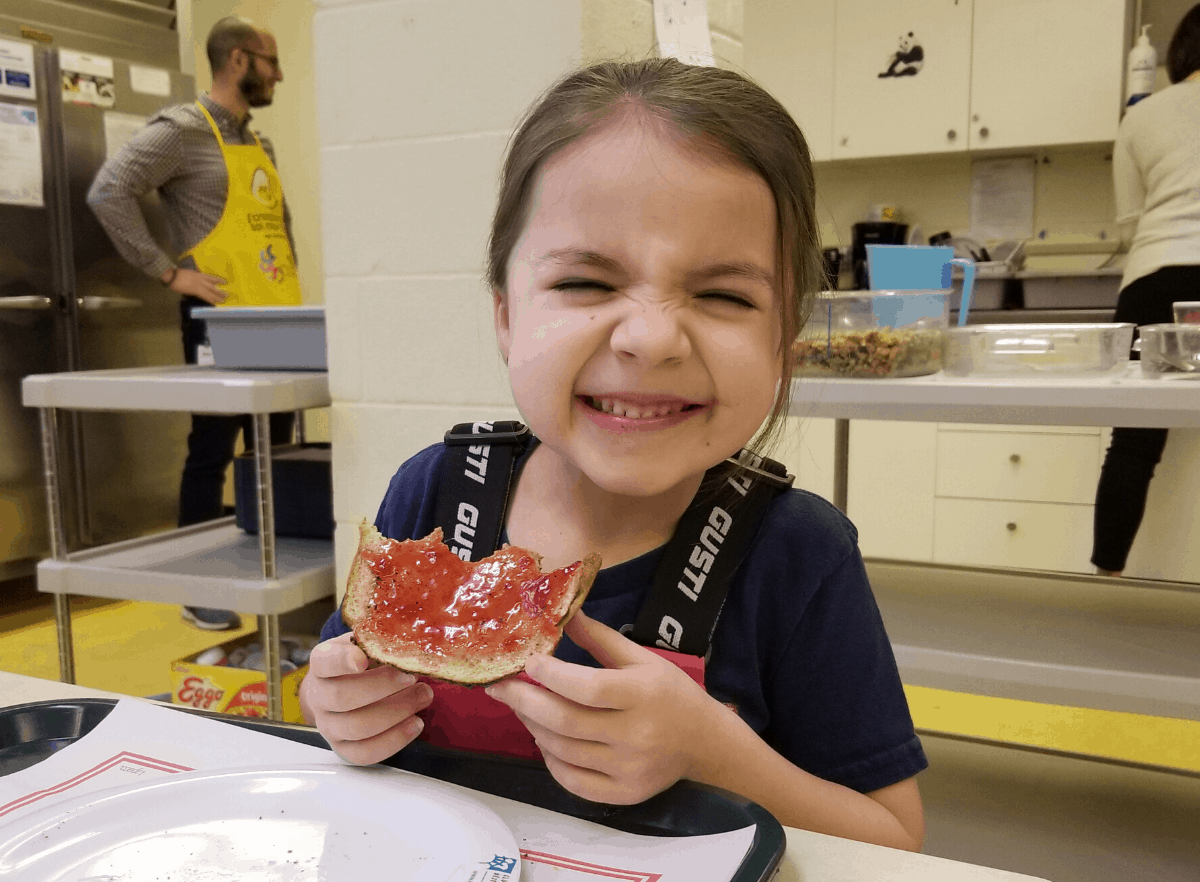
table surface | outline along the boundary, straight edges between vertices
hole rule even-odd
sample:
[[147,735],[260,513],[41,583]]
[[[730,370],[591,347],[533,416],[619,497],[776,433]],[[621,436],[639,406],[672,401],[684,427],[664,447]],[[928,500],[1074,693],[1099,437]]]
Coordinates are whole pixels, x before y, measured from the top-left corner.
[[[820,879],[824,882],[946,882],[1026,882],[1034,877],[861,843],[792,828],[785,828],[787,848],[774,882],[797,882]],[[92,697],[121,699],[129,697],[101,690],[0,671],[0,707],[38,701]]]
[[210,413],[274,413],[326,406],[331,403],[327,371],[306,371],[226,370],[210,366],[174,365],[158,367],[68,372],[27,376],[22,380],[22,401],[28,407],[52,407],[80,410],[162,411]]
[[795,378],[791,386],[792,417],[1076,426],[1117,426],[1179,428],[1200,428],[1200,375],[1163,379],[1143,379],[1138,363],[1132,362],[1121,371],[1096,377],[997,378],[953,377],[940,373],[921,377],[886,379]]

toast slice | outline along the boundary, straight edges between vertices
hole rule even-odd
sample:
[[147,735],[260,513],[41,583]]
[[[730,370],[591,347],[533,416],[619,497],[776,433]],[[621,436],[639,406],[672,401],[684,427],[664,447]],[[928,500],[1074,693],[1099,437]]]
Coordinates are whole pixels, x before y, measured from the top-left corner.
[[439,527],[422,540],[391,540],[364,521],[341,609],[343,620],[353,629],[357,644],[370,659],[416,674],[463,685],[485,685],[520,672],[533,653],[551,653],[561,638],[563,628],[585,599],[601,564],[599,555],[591,554],[581,561],[547,574],[540,571],[540,555],[511,545],[476,563],[461,561],[445,544]]

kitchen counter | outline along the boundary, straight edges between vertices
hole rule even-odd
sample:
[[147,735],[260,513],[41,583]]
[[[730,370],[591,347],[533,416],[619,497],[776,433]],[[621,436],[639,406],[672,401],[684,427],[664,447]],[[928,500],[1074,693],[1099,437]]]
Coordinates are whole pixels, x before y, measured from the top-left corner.
[[1095,377],[1049,376],[1042,378],[951,377],[941,373],[926,376],[895,379],[799,379],[792,382],[792,415],[808,418],[861,419],[1072,426],[1112,426],[1186,428],[1200,428],[1200,382],[1187,376],[1176,379],[1143,379],[1138,363],[1132,361],[1121,372]]
[[[787,848],[773,882],[796,882],[819,879],[823,882],[859,882],[863,880],[879,880],[883,882],[991,882],[1029,882],[1033,877],[861,843],[786,827]],[[0,707],[38,701],[86,697],[115,698],[123,697],[105,691],[0,672]]]

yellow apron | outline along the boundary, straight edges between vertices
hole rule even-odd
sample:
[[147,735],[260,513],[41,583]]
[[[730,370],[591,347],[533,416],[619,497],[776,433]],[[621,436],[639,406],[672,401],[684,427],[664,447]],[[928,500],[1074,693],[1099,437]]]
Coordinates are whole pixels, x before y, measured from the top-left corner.
[[216,225],[205,238],[185,254],[193,258],[198,270],[226,279],[222,288],[229,294],[221,306],[299,305],[302,301],[295,262],[284,222],[282,188],[276,169],[256,136],[253,145],[229,145],[224,142],[217,125],[206,108],[197,102],[217,138],[227,170],[228,188],[223,213]]

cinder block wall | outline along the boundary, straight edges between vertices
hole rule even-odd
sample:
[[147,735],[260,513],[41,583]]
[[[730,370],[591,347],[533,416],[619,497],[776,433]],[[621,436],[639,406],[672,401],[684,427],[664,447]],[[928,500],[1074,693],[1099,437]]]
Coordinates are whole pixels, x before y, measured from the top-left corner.
[[[314,0],[313,61],[320,146],[320,188],[331,389],[334,400],[331,423],[339,582],[343,586],[360,519],[373,519],[391,475],[405,458],[437,440],[453,423],[480,418],[517,418],[494,341],[489,295],[481,282],[487,233],[504,146],[521,112],[558,76],[582,62],[602,57],[643,57],[654,50],[653,11],[649,0]],[[741,0],[715,0],[709,4],[715,54],[724,65],[741,66]]]

